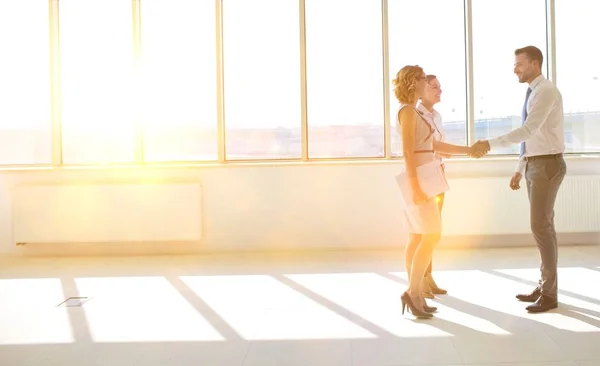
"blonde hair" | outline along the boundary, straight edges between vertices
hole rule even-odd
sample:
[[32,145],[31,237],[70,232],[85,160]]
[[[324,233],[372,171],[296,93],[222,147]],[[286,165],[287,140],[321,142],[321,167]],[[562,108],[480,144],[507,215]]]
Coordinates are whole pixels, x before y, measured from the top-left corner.
[[393,81],[395,95],[400,103],[409,104],[416,100],[416,84],[423,73],[423,69],[417,65],[407,65],[400,69],[396,75],[395,79]]

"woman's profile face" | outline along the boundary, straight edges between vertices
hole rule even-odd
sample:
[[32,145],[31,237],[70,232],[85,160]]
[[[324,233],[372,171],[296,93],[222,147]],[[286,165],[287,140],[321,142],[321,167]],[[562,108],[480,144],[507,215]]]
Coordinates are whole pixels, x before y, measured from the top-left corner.
[[436,78],[432,78],[428,83],[429,87],[427,90],[426,95],[424,95],[422,99],[427,102],[431,104],[436,104],[440,102],[441,100],[441,95],[442,91],[440,81]]
[[434,104],[439,103],[441,100],[441,96],[442,92],[441,85],[438,79],[434,78],[428,82],[430,87],[429,90],[429,94],[433,95],[433,100]]

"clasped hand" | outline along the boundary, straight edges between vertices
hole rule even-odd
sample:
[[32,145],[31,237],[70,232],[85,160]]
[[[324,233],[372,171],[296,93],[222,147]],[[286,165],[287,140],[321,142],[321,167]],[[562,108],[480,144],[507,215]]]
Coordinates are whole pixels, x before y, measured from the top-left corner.
[[490,150],[490,146],[488,142],[486,141],[479,140],[469,148],[468,156],[475,158],[480,158],[486,155]]

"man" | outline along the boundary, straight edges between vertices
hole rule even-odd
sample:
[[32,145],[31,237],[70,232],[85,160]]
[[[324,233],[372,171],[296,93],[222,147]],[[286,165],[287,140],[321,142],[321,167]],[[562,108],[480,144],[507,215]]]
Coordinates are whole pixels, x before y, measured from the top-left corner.
[[529,83],[522,114],[522,126],[502,136],[486,141],[477,141],[475,148],[486,152],[495,147],[504,147],[521,142],[521,152],[517,169],[510,181],[510,188],[514,190],[520,189],[521,176],[525,175],[530,205],[530,226],[541,256],[541,279],[537,288],[530,294],[516,295],[519,300],[534,303],[526,308],[529,312],[544,312],[558,307],[557,290],[557,273],[558,251],[554,220],[554,204],[560,186],[566,173],[566,165],[562,154],[564,150],[564,132],[562,96],[556,86],[542,75],[541,70],[543,59],[542,52],[533,45],[515,50],[514,73],[519,77],[519,83]]

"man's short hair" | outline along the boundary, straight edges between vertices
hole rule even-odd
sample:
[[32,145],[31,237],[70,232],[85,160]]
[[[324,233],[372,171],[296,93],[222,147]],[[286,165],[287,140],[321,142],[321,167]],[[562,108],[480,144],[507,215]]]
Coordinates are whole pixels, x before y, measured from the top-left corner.
[[515,50],[515,56],[525,53],[529,60],[534,61],[538,61],[540,66],[541,67],[543,63],[543,55],[540,49],[534,46],[525,46],[527,47],[520,48]]

